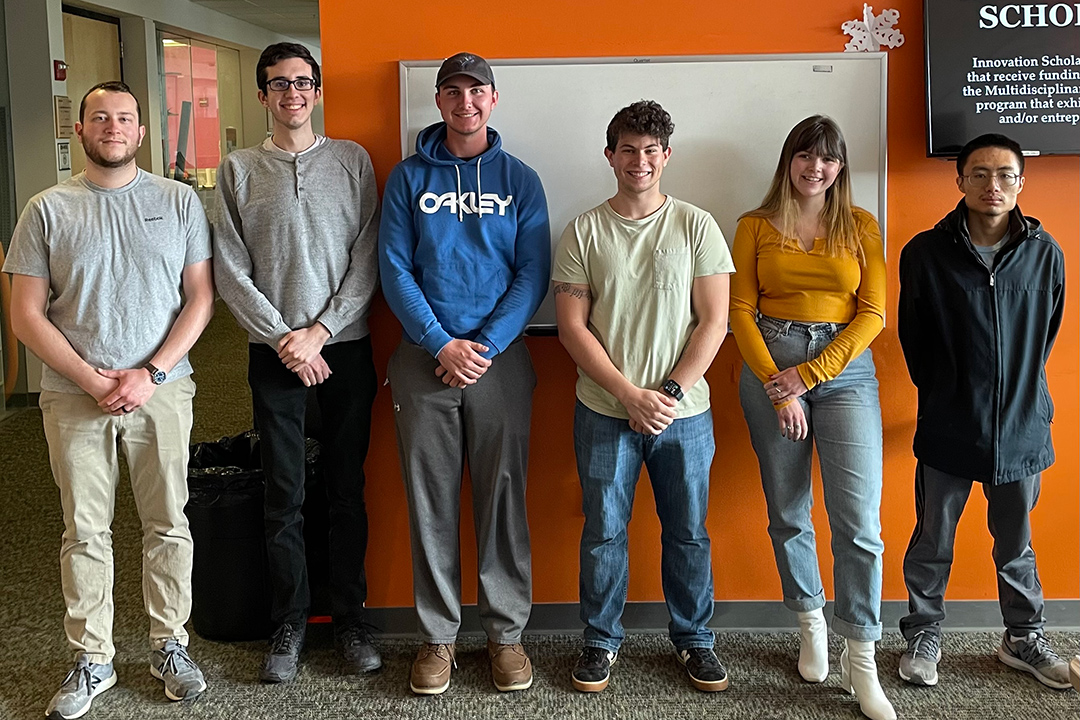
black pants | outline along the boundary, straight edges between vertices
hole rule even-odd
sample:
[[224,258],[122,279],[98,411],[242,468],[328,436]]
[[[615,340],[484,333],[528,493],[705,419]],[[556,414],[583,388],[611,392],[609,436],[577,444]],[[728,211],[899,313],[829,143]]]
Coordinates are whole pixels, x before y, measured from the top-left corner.
[[[919,463],[916,470],[915,487],[917,522],[904,559],[904,575],[909,597],[909,614],[900,620],[900,628],[905,638],[909,640],[923,629],[940,635],[940,623],[945,617],[944,596],[952,564],[956,528],[971,491],[973,481],[951,475]],[[1036,474],[1014,482],[998,485],[980,483],[988,503],[987,524],[994,541],[993,558],[997,571],[999,602],[1005,627],[1016,637],[1043,630],[1044,597],[1036,566],[1036,557],[1031,545],[1029,514],[1037,503],[1040,487],[1040,475]]]
[[[365,479],[363,467],[369,445],[371,410],[377,388],[370,337],[323,346],[322,356],[333,373],[316,390],[322,421],[321,459],[329,504],[330,597],[332,614],[336,623],[360,621],[367,592],[364,564],[368,531],[364,492]],[[301,509],[304,501],[305,465],[304,422],[308,391],[297,375],[284,366],[273,348],[261,344],[249,345],[249,381],[260,442],[265,481],[265,528],[272,589],[272,619],[276,624],[306,622],[310,601]]]

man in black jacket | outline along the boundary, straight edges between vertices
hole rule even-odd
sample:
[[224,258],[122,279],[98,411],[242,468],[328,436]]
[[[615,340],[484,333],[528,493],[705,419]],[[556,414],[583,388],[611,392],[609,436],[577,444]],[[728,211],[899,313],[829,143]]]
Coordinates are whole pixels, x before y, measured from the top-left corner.
[[1006,630],[997,657],[1007,665],[1028,672],[1050,688],[1070,688],[1067,664],[1057,656],[1042,633],[1044,601],[1031,542],[1029,514],[1039,498],[1040,473],[1055,461],[1050,432],[1053,410],[1044,368],[1062,320],[1064,295],[1064,257],[1059,245],[1034,218],[1024,217],[1016,203],[1024,184],[1021,146],[1005,136],[990,134],[969,141],[957,158],[957,185],[965,198],[931,230],[919,234],[902,249],[900,265],[899,335],[911,378],[918,390],[918,417],[913,449],[918,461],[915,482],[917,522],[903,563],[910,612],[899,624],[909,647],[898,668],[902,679],[920,685],[936,685],[945,591],[951,567],[956,527],[974,482],[980,483],[988,502],[988,526],[993,537],[1000,605]]

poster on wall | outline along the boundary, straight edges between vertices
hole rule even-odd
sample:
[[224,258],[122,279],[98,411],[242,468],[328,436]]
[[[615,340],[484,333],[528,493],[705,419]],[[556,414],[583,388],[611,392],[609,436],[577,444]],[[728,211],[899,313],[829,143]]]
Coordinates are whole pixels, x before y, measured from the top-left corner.
[[1080,154],[1080,2],[1021,4],[988,0],[924,0],[927,92],[927,143],[929,156],[955,156],[967,141],[984,133],[1000,133],[1016,139],[1027,154]]

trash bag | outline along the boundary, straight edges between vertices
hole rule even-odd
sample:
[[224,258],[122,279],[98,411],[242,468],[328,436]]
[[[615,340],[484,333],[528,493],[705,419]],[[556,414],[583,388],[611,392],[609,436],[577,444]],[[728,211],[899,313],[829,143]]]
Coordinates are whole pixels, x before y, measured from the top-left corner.
[[191,619],[195,631],[203,638],[224,641],[254,640],[268,638],[273,629],[270,618],[271,598],[263,519],[264,480],[257,447],[257,433],[248,432],[216,441],[193,444],[190,450],[188,478],[189,500],[185,509],[193,538],[192,607]]
[[[192,583],[192,621],[195,631],[205,639],[228,641],[267,639],[274,629],[270,619],[271,593],[264,527],[264,480],[257,432],[250,431],[213,442],[196,443],[190,447],[188,478],[189,500],[186,508],[194,544]],[[305,547],[311,602],[310,615],[329,615],[329,505],[320,463],[321,448],[316,439],[305,440],[305,499],[302,510]]]

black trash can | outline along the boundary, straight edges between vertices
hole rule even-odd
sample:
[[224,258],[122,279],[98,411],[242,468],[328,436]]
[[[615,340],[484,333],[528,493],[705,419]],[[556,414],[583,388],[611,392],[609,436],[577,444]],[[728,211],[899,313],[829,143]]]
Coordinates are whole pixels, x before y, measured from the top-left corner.
[[199,443],[191,447],[188,476],[189,498],[186,510],[193,540],[192,603],[192,622],[196,633],[205,639],[228,641],[254,640],[268,637],[272,630],[270,619],[270,592],[263,520],[264,481],[258,454],[256,433],[249,432],[215,442]]
[[[192,580],[192,623],[197,634],[206,639],[226,641],[266,639],[274,629],[270,619],[271,601],[263,518],[264,484],[257,433],[247,432],[214,442],[200,443],[191,446],[188,472],[189,500],[185,510],[189,520],[194,548]],[[319,463],[320,448],[316,440],[307,439],[306,444],[306,466],[304,516],[304,532],[312,602],[311,614],[329,614],[328,504]]]

